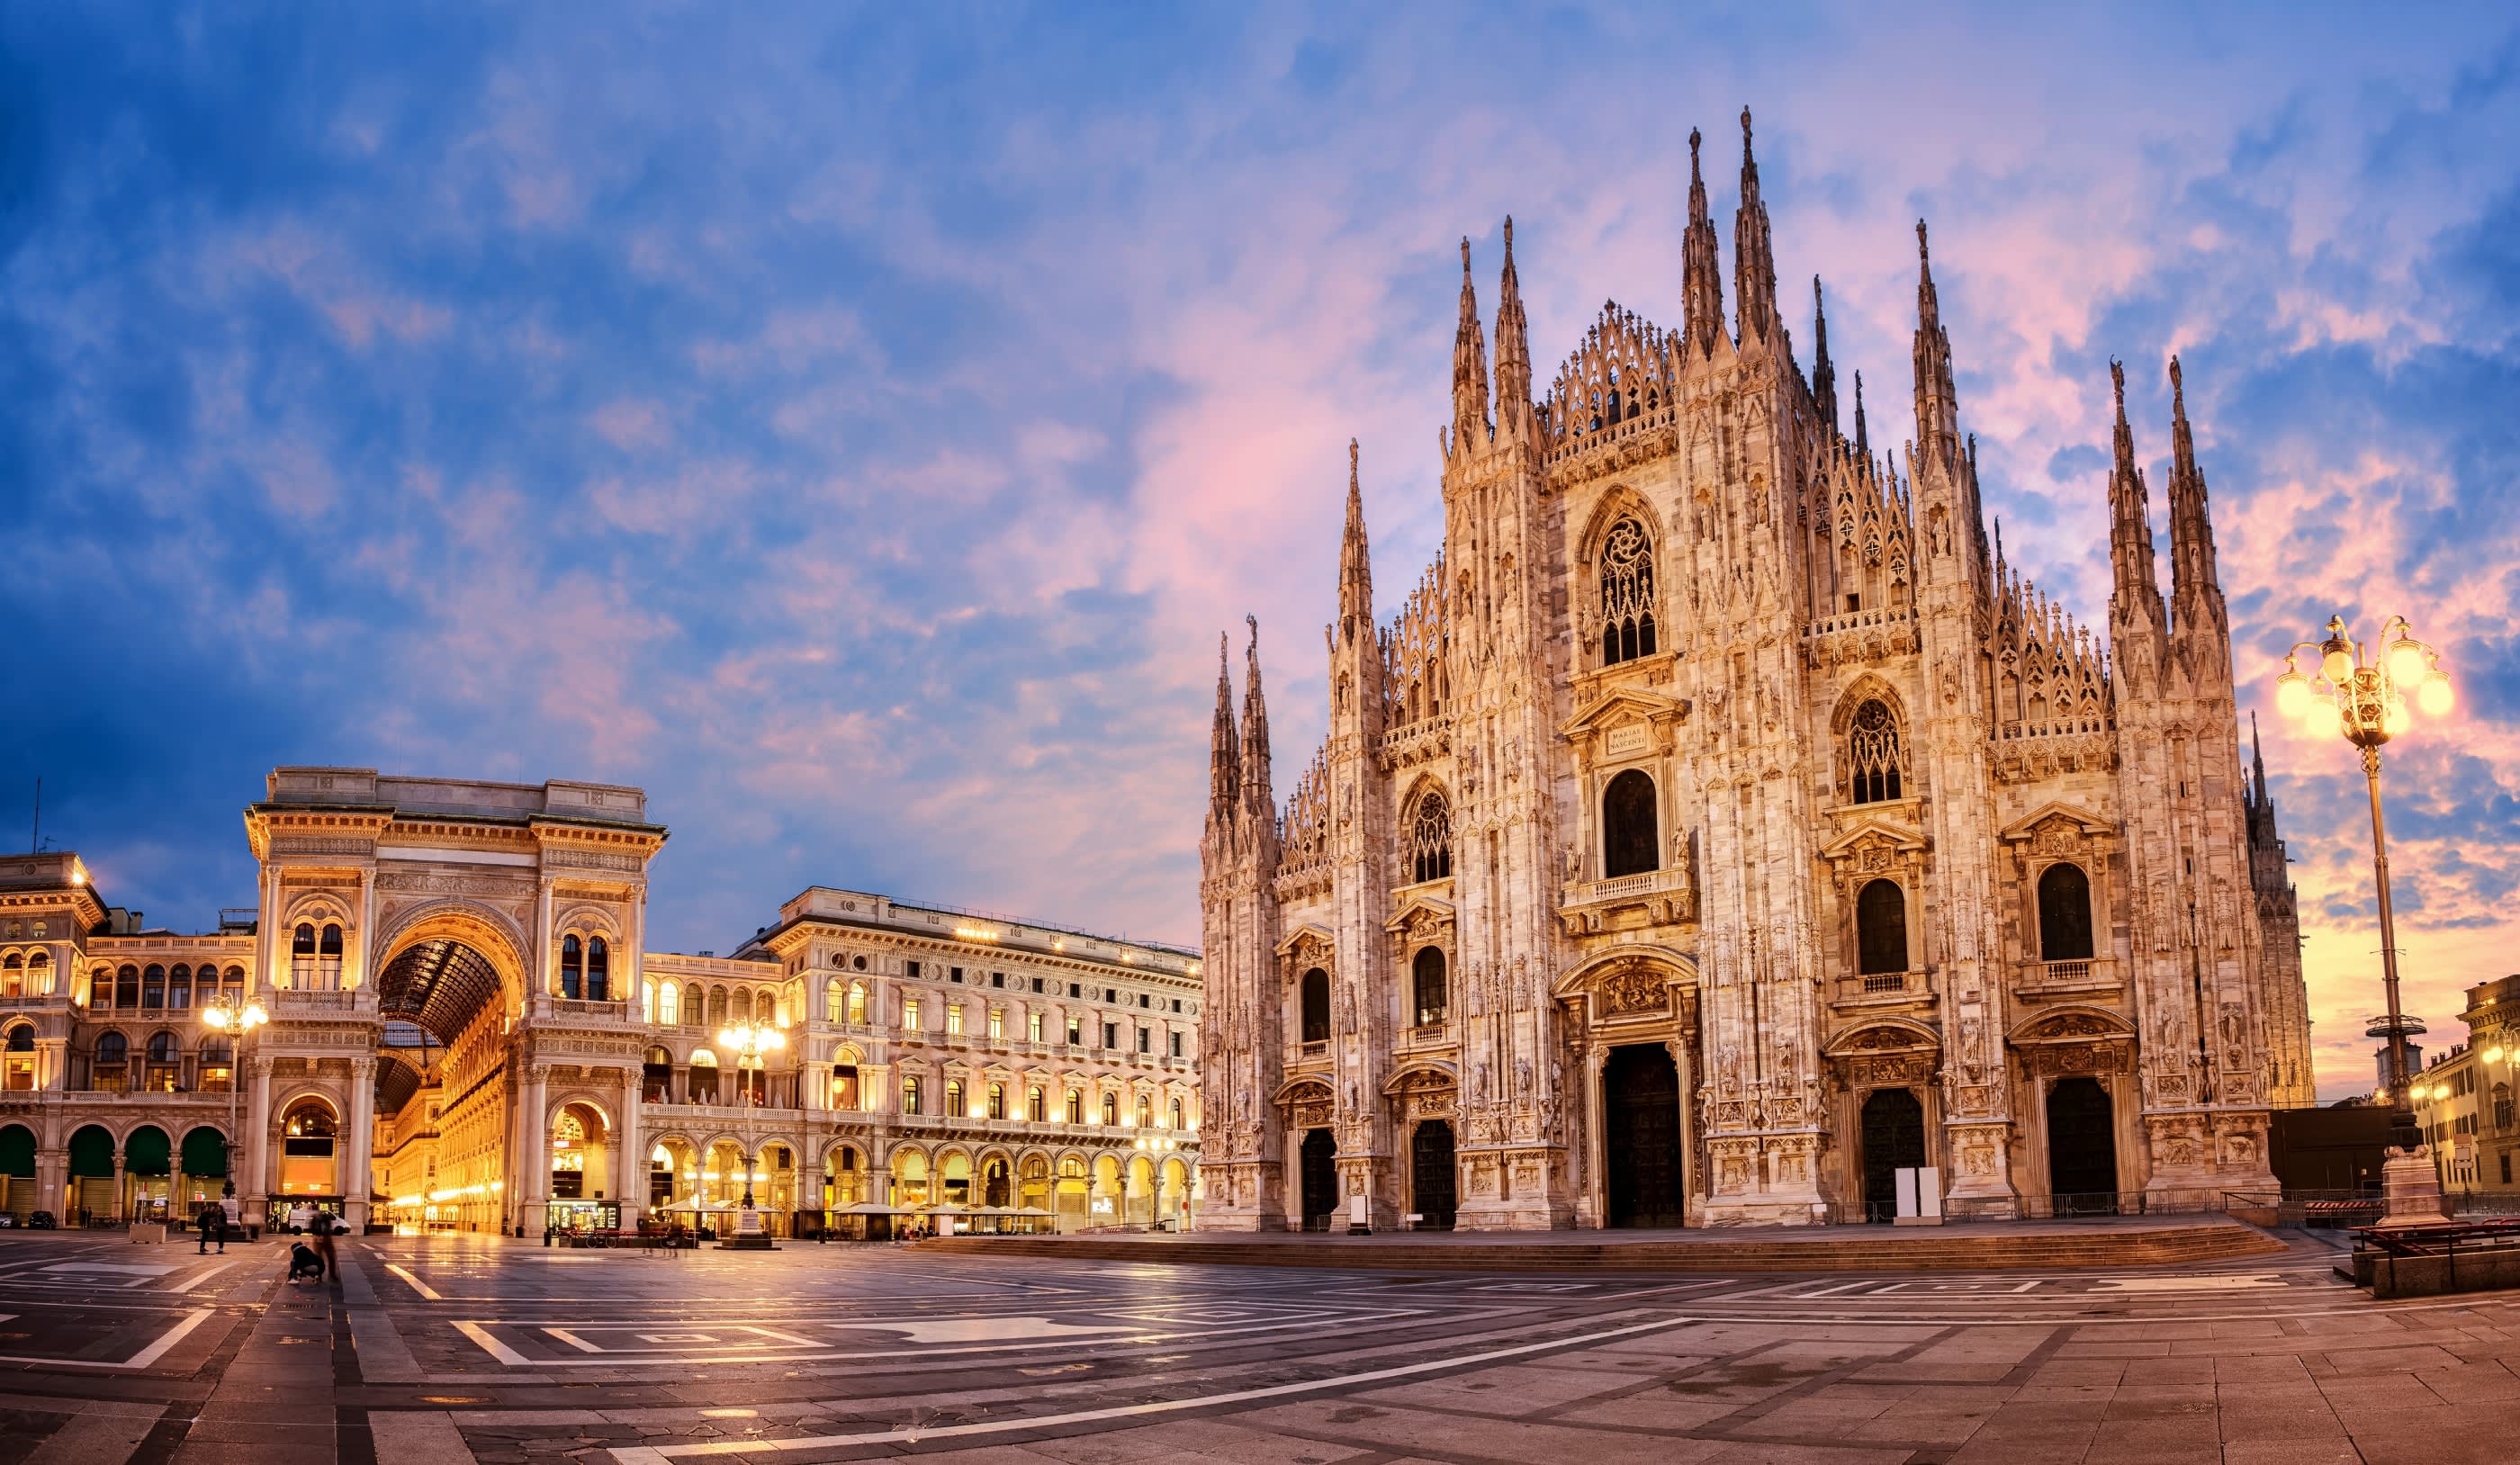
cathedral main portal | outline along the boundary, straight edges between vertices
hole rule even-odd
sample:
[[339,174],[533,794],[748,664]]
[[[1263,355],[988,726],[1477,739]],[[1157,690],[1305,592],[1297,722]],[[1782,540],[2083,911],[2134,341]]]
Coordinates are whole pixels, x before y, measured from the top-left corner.
[[1686,1219],[1678,1066],[1661,1043],[1614,1046],[1602,1070],[1603,1103],[1606,1123],[1605,1184],[1608,1225],[1619,1227],[1680,1226]]

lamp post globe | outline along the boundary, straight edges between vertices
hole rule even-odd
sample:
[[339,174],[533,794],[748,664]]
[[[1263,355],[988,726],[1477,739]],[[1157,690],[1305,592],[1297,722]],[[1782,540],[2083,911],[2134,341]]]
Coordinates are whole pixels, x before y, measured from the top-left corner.
[[223,1198],[235,1198],[236,1144],[241,1125],[241,1080],[245,1066],[245,1045],[269,1017],[259,1003],[222,992],[201,1009],[201,1021],[214,1032],[232,1036],[228,1087],[231,1096],[231,1119],[227,1154],[224,1158]]

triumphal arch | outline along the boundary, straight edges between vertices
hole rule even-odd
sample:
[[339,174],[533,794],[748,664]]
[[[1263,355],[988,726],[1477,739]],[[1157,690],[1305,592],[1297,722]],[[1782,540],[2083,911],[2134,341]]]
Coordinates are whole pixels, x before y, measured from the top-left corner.
[[[301,1150],[337,1159],[346,1219],[364,1225],[377,1144],[432,1143],[436,1170],[430,1189],[472,1229],[542,1229],[554,1173],[540,1158],[563,1128],[601,1176],[621,1176],[642,1165],[638,1121],[644,1048],[637,1011],[648,863],[666,840],[637,788],[561,780],[528,784],[397,777],[355,769],[277,769],[245,819],[260,870],[253,962],[270,1020],[244,1057],[249,1089],[246,1207],[257,1215]],[[397,1115],[427,1082],[437,1089],[429,1108],[379,1137],[377,1114]]]

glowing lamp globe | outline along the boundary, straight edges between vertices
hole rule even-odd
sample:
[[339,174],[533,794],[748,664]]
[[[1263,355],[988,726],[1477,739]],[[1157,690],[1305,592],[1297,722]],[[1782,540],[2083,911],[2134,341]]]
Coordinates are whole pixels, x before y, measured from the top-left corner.
[[2315,698],[2306,715],[2307,728],[2315,736],[2334,736],[2342,733],[2343,724],[2341,713],[2333,700],[2325,698]]
[[2403,636],[2391,644],[2386,654],[2387,668],[2392,679],[2404,685],[2415,685],[2428,672],[2424,645],[2410,637]]
[[2342,685],[2353,673],[2355,666],[2350,650],[2342,637],[2338,636],[2330,639],[2322,647],[2321,671],[2325,679],[2331,683]]
[[2298,718],[2305,715],[2313,698],[2307,680],[2297,671],[2289,670],[2278,678],[2276,686],[2276,704],[2279,715],[2290,718]]
[[2411,723],[2411,715],[2403,696],[2392,695],[2387,703],[2383,715],[2383,731],[2386,735],[2394,737],[2404,733]]
[[2417,703],[2427,715],[2437,717],[2447,715],[2455,703],[2451,681],[2447,674],[2436,670],[2425,677],[2418,686]]

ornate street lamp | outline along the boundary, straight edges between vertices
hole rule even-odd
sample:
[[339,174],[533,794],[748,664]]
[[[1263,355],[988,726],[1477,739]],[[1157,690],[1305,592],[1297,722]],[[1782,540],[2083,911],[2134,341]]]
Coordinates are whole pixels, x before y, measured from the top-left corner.
[[[2412,725],[2408,694],[2427,717],[2447,716],[2453,704],[2452,688],[2435,647],[2414,638],[2408,618],[2394,615],[2383,627],[2384,649],[2379,658],[2365,662],[2363,644],[2351,640],[2341,617],[2331,617],[2324,641],[2298,643],[2286,656],[2287,669],[2276,681],[2276,705],[2281,714],[2301,719],[2313,734],[2341,735],[2361,750],[2368,789],[2374,843],[2374,863],[2387,1015],[2372,1031],[2385,1030],[2390,1051],[2390,1090],[2400,1129],[2412,1126],[2406,1042],[2410,1027],[2402,1010],[2380,788],[2380,747]],[[2298,666],[2299,652],[2312,646],[2319,653],[2315,675],[2305,676]]]
[[235,1044],[232,1052],[228,1084],[231,1093],[231,1152],[228,1156],[222,1197],[233,1198],[237,1193],[234,1175],[238,1160],[233,1150],[241,1130],[241,1084],[246,1067],[245,1051],[255,1031],[269,1020],[267,1014],[258,1002],[223,991],[200,1011],[201,1020],[213,1031],[233,1035]]
[[[768,1053],[784,1049],[785,1033],[774,1025],[737,1024],[721,1031],[718,1042],[736,1054],[739,1085],[743,1087],[749,1104],[751,1100],[751,1088],[743,1077],[746,1068],[766,1073],[764,1058]],[[741,1206],[747,1211],[755,1209],[753,1190],[753,1156],[748,1152],[742,1156],[744,1188]]]

